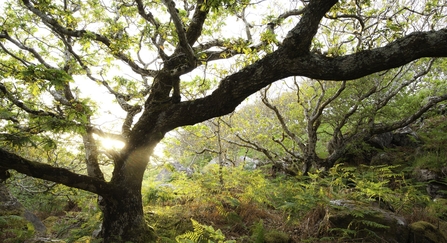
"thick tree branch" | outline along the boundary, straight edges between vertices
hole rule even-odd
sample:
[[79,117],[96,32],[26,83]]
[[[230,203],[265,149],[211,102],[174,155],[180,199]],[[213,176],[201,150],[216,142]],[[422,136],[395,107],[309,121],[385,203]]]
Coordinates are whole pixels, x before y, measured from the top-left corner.
[[177,11],[178,11],[173,0],[163,0],[163,2],[166,6],[171,17],[174,23],[179,41],[179,46],[177,47],[181,47],[182,51],[182,53],[186,55],[188,62],[189,66],[196,66],[196,60],[194,52],[190,44],[186,35],[186,30],[184,25]]
[[327,57],[314,53],[291,59],[284,71],[311,78],[329,80],[350,80],[362,77],[377,72],[401,66],[419,58],[428,57],[447,57],[447,29],[442,29],[438,31],[415,32],[388,44],[388,45],[374,49],[362,51],[354,54],[332,58]]
[[93,134],[92,132],[86,132],[88,133],[82,135],[85,149],[85,156],[87,168],[87,172],[88,176],[104,180],[104,176],[101,170],[99,165],[99,161],[98,157],[99,153],[96,140],[94,139]]
[[312,1],[304,8],[302,18],[298,23],[288,34],[284,40],[283,43],[284,46],[289,47],[295,51],[287,53],[288,55],[296,57],[308,52],[313,38],[317,32],[320,22],[323,17],[330,9],[334,5],[339,1],[336,0],[316,0]]
[[201,36],[203,27],[204,24],[208,14],[208,9],[202,10],[202,5],[204,4],[204,0],[197,0],[195,11],[188,27],[186,31],[186,35],[189,45],[193,45],[198,39]]
[[32,161],[19,156],[0,148],[0,167],[4,169],[13,169],[20,173],[28,175],[33,177],[42,179],[62,184],[67,186],[76,188],[91,192],[100,195],[113,192],[113,186],[105,181],[100,179],[74,173],[66,169],[54,167],[50,165]]
[[447,28],[438,31],[418,32],[409,35],[387,45],[376,49],[363,51],[350,55],[332,58],[310,53],[297,58],[288,58],[285,53],[293,50],[282,47],[262,59],[223,79],[217,89],[210,95],[204,98],[180,103],[165,110],[163,117],[177,117],[183,114],[190,114],[193,109],[195,116],[183,116],[183,119],[171,119],[165,123],[167,131],[179,126],[189,125],[232,112],[245,98],[262,88],[278,80],[292,76],[304,76],[315,79],[334,80],[350,80],[362,77],[377,72],[397,67],[423,57],[447,57]]

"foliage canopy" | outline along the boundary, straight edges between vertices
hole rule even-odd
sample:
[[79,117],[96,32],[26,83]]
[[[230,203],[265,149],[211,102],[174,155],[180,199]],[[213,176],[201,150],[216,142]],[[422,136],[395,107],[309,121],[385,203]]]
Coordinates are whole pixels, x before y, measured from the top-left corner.
[[[126,0],[102,1],[80,0],[22,0],[1,2],[0,31],[0,173],[6,178],[6,170],[12,169],[20,173],[98,194],[103,215],[102,235],[105,241],[127,241],[140,242],[153,241],[156,237],[144,222],[141,194],[141,187],[147,165],[156,145],[162,140],[167,132],[179,127],[195,124],[230,113],[246,98],[274,82],[288,77],[303,76],[319,80],[347,81],[398,67],[424,57],[447,57],[447,31],[445,27],[446,5],[440,1],[389,1],[377,2],[348,0],[278,1],[212,0],[182,1],[166,0],[160,1]],[[124,142],[123,148],[99,148],[100,137]],[[117,117],[116,121],[103,125],[104,115],[108,112]],[[435,104],[447,98],[441,94],[430,101]],[[113,165],[112,173],[104,173],[104,164]],[[64,157],[53,156],[67,153]]]

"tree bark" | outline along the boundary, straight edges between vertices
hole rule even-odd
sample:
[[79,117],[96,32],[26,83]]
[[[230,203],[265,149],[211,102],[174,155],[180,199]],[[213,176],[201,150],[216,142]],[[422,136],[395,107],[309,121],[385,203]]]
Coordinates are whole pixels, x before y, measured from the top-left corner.
[[100,207],[103,212],[103,222],[101,232],[104,242],[129,242],[138,243],[155,242],[156,238],[155,233],[146,223],[144,216],[141,190],[144,172],[149,161],[149,156],[153,153],[153,149],[160,140],[156,140],[145,146],[131,147],[127,147],[122,151],[127,151],[115,159],[115,168],[111,182],[113,185],[114,190],[109,193],[102,194],[101,204]]
[[134,186],[124,185],[118,188],[114,193],[103,196],[102,204],[103,212],[103,218],[101,236],[105,242],[131,242],[136,243],[155,242],[156,238],[154,231],[150,228],[148,226],[145,221],[141,193],[141,186],[133,185]]

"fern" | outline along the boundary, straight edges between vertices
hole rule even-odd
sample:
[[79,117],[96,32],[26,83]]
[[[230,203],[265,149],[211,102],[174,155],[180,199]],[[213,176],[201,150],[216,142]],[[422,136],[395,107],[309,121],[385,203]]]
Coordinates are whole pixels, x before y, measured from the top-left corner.
[[254,224],[252,230],[252,237],[251,237],[253,242],[256,243],[261,243],[265,242],[265,231],[264,226],[262,218],[258,223]]
[[356,223],[364,225],[371,228],[380,229],[387,229],[390,227],[373,221],[367,220],[355,220],[354,224],[355,223]]
[[211,226],[204,225],[200,224],[197,220],[192,219],[191,220],[193,227],[193,231],[189,231],[183,234],[176,237],[176,242],[181,243],[233,243],[236,241],[225,241],[225,237],[223,233],[222,233],[220,229],[216,230]]

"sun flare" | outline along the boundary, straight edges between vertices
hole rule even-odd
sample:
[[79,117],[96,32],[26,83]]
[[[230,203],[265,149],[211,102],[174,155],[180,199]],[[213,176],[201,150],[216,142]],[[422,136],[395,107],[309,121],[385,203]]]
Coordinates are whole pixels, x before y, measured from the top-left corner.
[[121,141],[116,140],[108,138],[100,138],[99,140],[102,147],[106,149],[120,149],[124,147],[125,143]]

